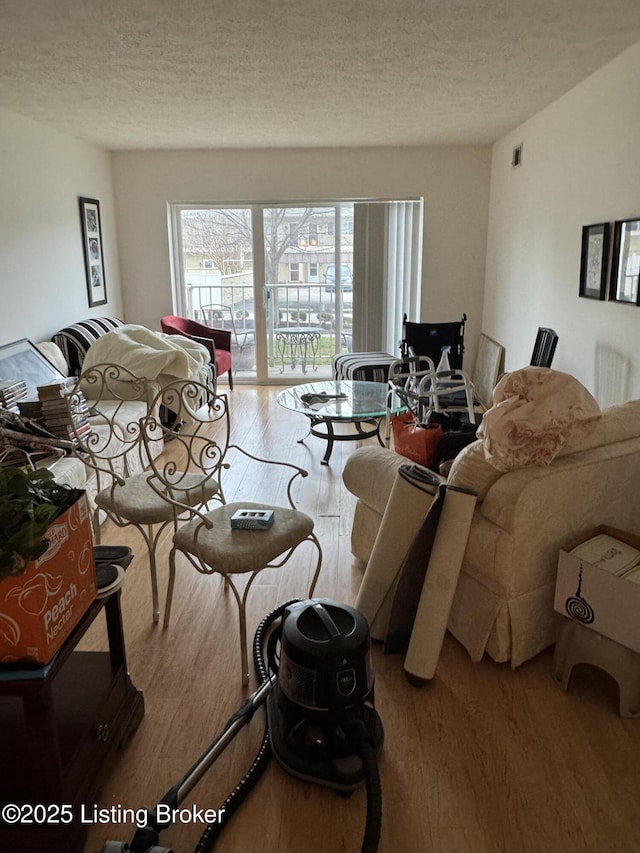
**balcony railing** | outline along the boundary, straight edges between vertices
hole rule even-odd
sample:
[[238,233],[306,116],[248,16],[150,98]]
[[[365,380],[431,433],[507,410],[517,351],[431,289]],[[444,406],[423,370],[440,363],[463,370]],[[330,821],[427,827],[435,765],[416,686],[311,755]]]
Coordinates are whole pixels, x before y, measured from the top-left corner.
[[[335,292],[326,289],[323,283],[290,283],[267,286],[266,290],[267,300],[267,348],[270,368],[275,366],[280,358],[279,345],[283,331],[294,329],[314,330],[320,334],[320,343],[315,358],[315,367],[330,367],[336,348],[336,335],[339,335],[339,351],[343,352],[351,350],[352,292],[342,292],[342,319],[339,324],[335,301]],[[242,353],[255,345],[255,296],[252,284],[212,285],[191,284],[186,287],[188,316],[213,327],[229,329],[232,333],[232,345]]]

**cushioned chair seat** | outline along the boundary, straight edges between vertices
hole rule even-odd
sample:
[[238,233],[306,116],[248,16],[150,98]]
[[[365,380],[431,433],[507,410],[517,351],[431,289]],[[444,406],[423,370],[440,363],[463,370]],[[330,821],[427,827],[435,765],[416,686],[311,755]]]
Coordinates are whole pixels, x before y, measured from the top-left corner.
[[[142,475],[125,479],[125,485],[118,485],[115,489],[105,488],[96,497],[96,505],[103,510],[112,512],[135,524],[154,524],[173,520],[175,509],[174,505],[158,494],[149,486],[149,475]],[[203,481],[201,476],[188,474],[176,474],[182,487],[173,490],[172,498],[191,507],[205,503],[219,493],[219,481],[212,479]]]
[[[201,519],[197,519],[179,528],[174,537],[175,547],[187,553],[197,554],[203,562],[226,574],[243,573],[259,571],[282,554],[297,545],[313,532],[314,521],[303,512],[282,507],[246,502],[225,504],[206,515],[213,523],[211,530],[205,527]],[[231,529],[230,518],[238,509],[273,509],[274,521],[271,527],[264,530]],[[196,540],[197,527],[203,528],[199,531]]]

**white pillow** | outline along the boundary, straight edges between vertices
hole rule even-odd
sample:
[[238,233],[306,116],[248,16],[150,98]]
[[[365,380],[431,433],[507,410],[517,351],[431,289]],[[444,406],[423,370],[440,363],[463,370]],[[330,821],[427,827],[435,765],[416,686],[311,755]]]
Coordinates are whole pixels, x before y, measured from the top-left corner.
[[55,366],[64,377],[68,376],[69,368],[61,349],[54,343],[50,341],[43,341],[35,344],[36,347],[48,361]]

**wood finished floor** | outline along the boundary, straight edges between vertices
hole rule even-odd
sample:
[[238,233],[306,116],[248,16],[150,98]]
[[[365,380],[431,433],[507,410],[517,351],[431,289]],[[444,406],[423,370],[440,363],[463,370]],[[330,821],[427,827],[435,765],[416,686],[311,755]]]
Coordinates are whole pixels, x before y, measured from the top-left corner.
[[[464,649],[447,634],[435,678],[428,686],[416,690],[404,678],[401,656],[386,656],[375,646],[376,704],[386,730],[379,762],[384,802],[380,853],[513,853],[636,853],[640,848],[640,720],[623,720],[617,714],[617,689],[607,676],[589,668],[577,668],[567,694],[551,678],[552,649],[514,671],[488,659],[473,664]],[[145,693],[146,714],[141,726],[110,767],[98,806],[133,808],[154,805],[216,735],[247,694],[241,688],[236,604],[217,576],[205,577],[183,564],[177,578],[170,628],[153,625],[146,550],[136,531],[105,525],[103,542],[131,545],[136,553],[121,594],[129,667],[134,684]],[[230,393],[233,438],[249,450],[270,458],[294,461],[310,471],[295,492],[299,507],[313,516],[325,556],[316,594],[352,604],[364,569],[350,554],[349,538],[354,502],[340,480],[344,463],[358,443],[337,443],[329,466],[320,466],[325,444],[313,436],[298,444],[307,426],[301,415],[281,409],[274,400],[278,389],[241,386]],[[216,848],[225,853],[325,852],[360,851],[366,804],[364,790],[345,800],[329,790],[291,778],[274,761],[224,832]],[[240,733],[183,805],[216,809],[246,771],[262,738],[262,712]],[[300,551],[284,570],[263,572],[248,599],[249,640],[261,618],[281,601],[305,596],[310,577],[310,552]],[[241,467],[227,485],[227,498],[263,499],[280,485],[272,470],[258,480]],[[194,851],[203,826],[190,823],[175,825],[161,835],[161,843],[181,853]],[[133,824],[91,827],[86,852],[98,851],[107,839],[130,841]],[[166,587],[169,534],[161,541],[159,565],[162,606]],[[97,624],[84,645],[93,648],[106,648],[102,627]]]

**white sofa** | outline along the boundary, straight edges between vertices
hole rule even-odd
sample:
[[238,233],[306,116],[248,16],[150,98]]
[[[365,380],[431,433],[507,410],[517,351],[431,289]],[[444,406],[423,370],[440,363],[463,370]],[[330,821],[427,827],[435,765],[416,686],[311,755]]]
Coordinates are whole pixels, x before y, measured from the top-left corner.
[[[548,465],[521,468],[486,479],[480,468],[476,479],[473,466],[456,465],[461,457],[472,458],[481,441],[469,446],[456,459],[449,478],[479,493],[462,567],[447,628],[464,646],[473,660],[480,660],[485,652],[497,662],[510,661],[514,668],[555,642],[560,617],[552,609],[559,550],[601,523],[640,534],[640,399],[604,411],[593,432],[577,446],[567,448]],[[397,470],[407,460],[390,450],[365,446],[352,454],[342,475],[347,489],[358,498],[351,536],[352,553],[358,558],[368,562]]]

